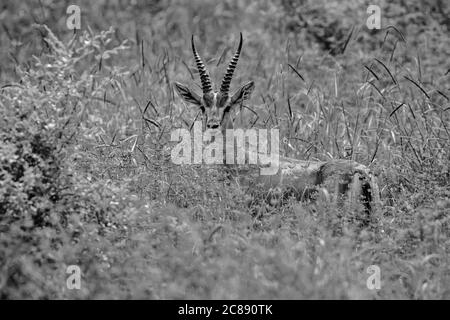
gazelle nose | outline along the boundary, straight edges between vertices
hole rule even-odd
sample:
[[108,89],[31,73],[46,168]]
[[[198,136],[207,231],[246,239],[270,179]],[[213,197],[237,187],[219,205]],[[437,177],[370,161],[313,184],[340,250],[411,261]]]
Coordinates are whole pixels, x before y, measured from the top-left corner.
[[219,128],[219,122],[217,121],[209,121],[207,124],[207,128],[211,129],[215,129]]

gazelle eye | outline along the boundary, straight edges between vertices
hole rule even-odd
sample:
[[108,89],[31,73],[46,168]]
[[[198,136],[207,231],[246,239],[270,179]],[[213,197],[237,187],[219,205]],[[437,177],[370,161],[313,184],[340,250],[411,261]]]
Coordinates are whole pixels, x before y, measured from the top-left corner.
[[206,100],[204,104],[205,108],[211,108],[211,103],[207,101]]

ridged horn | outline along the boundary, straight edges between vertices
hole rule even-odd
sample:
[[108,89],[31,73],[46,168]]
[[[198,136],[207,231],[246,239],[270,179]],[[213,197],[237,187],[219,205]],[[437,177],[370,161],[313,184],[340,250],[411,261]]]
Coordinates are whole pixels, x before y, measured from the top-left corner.
[[194,35],[192,35],[191,41],[192,49],[197,66],[198,71],[199,71],[202,88],[204,94],[208,93],[208,92],[212,91],[212,87],[211,80],[208,74],[205,66],[199,54],[197,53],[194,42]]
[[240,33],[240,40],[239,45],[232,59],[231,59],[225,74],[221,85],[220,90],[224,95],[228,95],[230,87],[231,79],[232,81],[233,74],[238,62],[242,46],[243,40],[242,33]]

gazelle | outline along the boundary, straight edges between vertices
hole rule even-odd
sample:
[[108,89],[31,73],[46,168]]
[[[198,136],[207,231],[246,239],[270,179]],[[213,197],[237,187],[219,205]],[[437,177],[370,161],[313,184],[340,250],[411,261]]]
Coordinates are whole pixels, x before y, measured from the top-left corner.
[[[353,202],[361,201],[367,212],[373,211],[375,204],[379,203],[379,191],[376,179],[370,169],[365,166],[354,161],[344,160],[334,160],[322,162],[303,161],[291,158],[279,157],[279,164],[277,173],[273,175],[249,174],[248,169],[243,175],[242,170],[237,170],[238,174],[247,176],[247,181],[254,182],[259,184],[271,191],[277,190],[277,194],[296,196],[300,201],[309,198],[312,190],[321,191],[325,198],[329,199],[328,189],[320,187],[326,185],[333,188],[335,201],[340,201],[341,196],[346,196],[347,200]],[[229,64],[218,92],[213,90],[211,79],[203,62],[195,47],[193,35],[191,39],[192,50],[200,77],[202,90],[201,96],[183,84],[175,82],[175,87],[179,95],[187,102],[198,106],[201,110],[203,117],[203,121],[207,129],[221,130],[224,134],[226,129],[233,129],[234,124],[231,116],[233,108],[249,98],[255,86],[253,80],[241,86],[234,94],[230,95],[230,84],[241,52],[243,41],[241,32],[238,47]],[[246,180],[238,177],[238,181]]]

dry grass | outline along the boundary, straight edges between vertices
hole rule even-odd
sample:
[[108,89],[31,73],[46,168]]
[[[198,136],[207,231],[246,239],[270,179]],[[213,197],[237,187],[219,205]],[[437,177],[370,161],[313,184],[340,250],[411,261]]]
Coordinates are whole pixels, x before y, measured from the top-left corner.
[[[297,26],[300,20],[288,1],[244,3],[232,0],[217,4],[192,1],[188,7],[175,1],[154,1],[153,5],[120,7],[110,4],[81,1],[84,31],[73,36],[64,29],[64,4],[27,7],[37,21],[47,23],[60,40],[44,27],[31,27],[31,18],[18,16],[18,4],[8,3],[7,36],[1,35],[1,57],[10,57],[2,67],[0,97],[2,145],[0,152],[0,297],[9,298],[291,299],[450,299],[450,220],[449,157],[450,143],[449,40],[443,24],[418,28],[414,16],[392,14],[391,22],[399,27],[369,33],[357,17],[345,17],[346,7],[321,13],[312,3],[307,2],[309,18],[317,15],[344,35],[332,43],[338,47],[331,54],[318,47],[317,35]],[[244,33],[244,48],[231,89],[252,78],[257,85],[255,93],[236,118],[242,125],[280,129],[281,155],[313,160],[351,159],[370,166],[379,176],[383,204],[366,228],[358,226],[359,208],[336,208],[320,201],[313,204],[291,200],[278,207],[263,201],[250,201],[248,193],[227,182],[214,167],[176,166],[170,160],[170,133],[174,128],[189,127],[199,111],[175,97],[172,82],[199,83],[189,45],[191,32],[199,36],[198,47],[215,81],[220,80],[240,31]],[[77,264],[83,271],[82,290],[64,290],[66,265]],[[379,265],[383,282],[380,291],[366,288],[368,266]],[[93,36],[111,25],[116,28],[111,33]],[[14,19],[30,22],[14,30]],[[5,51],[15,38],[22,42]],[[85,34],[88,22],[94,31]],[[398,8],[386,7],[393,14]],[[362,18],[366,8],[360,4]]]

